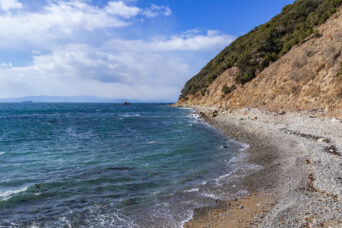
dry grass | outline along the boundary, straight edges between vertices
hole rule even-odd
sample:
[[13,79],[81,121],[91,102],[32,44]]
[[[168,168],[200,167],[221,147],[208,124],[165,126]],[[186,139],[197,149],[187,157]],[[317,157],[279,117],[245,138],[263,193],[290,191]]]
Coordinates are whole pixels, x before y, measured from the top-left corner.
[[290,72],[289,77],[292,80],[298,82],[303,81],[307,81],[315,76],[312,70],[307,68],[308,67],[302,67],[301,69],[293,70]]
[[342,41],[342,32],[338,32],[340,33],[335,34],[334,39],[338,42]]

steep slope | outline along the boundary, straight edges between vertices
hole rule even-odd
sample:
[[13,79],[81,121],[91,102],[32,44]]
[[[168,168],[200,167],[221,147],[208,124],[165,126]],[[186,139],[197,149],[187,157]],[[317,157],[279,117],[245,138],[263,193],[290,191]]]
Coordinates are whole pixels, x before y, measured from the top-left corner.
[[[201,105],[208,106],[217,105],[225,107],[253,107],[264,108],[272,110],[298,110],[318,108],[326,108],[336,112],[342,108],[342,57],[341,53],[342,49],[342,9],[338,8],[334,14],[322,24],[313,28],[315,32],[300,43],[291,48],[288,52],[281,54],[275,62],[270,61],[268,67],[256,71],[254,78],[243,84],[238,83],[242,70],[240,66],[236,64],[227,69],[206,86],[204,91],[187,92],[182,94],[177,104],[182,106],[191,105]],[[319,1],[312,0],[311,2],[321,3],[332,1],[326,0]],[[196,75],[190,82],[198,79]]]

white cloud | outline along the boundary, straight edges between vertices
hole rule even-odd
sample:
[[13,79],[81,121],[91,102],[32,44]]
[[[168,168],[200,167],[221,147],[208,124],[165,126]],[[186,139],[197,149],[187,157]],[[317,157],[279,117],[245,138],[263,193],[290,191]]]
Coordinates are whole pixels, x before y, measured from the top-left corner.
[[[111,12],[110,14],[103,10],[82,2],[60,2],[56,3],[52,3],[46,6],[40,12],[26,12],[18,14],[8,14],[0,16],[0,46],[15,46],[19,44],[28,45],[34,45],[38,46],[54,42],[58,39],[68,39],[72,38],[74,34],[80,31],[91,31],[97,29],[101,29],[126,26],[130,23],[129,22],[117,16],[131,17],[136,9],[136,7],[131,7],[120,4],[116,7],[121,7],[125,6],[126,12],[119,13]],[[111,6],[111,10],[113,11],[114,6]]]
[[0,9],[4,11],[8,11],[12,9],[17,9],[22,8],[22,4],[17,0],[0,0]]
[[[131,50],[123,50],[116,52],[108,51],[104,49],[92,47],[88,45],[84,45],[74,44],[56,48],[51,54],[35,56],[32,65],[25,67],[13,67],[0,70],[0,96],[9,96],[29,94],[34,94],[57,95],[63,91],[63,94],[72,96],[89,94],[93,96],[116,97],[128,97],[132,98],[141,97],[152,99],[158,97],[166,99],[171,97],[175,98],[187,75],[191,73],[188,65],[180,58],[169,55],[162,55],[156,52],[135,52]],[[17,88],[24,88],[15,90],[15,94],[9,94],[9,90],[13,93],[12,84]]]
[[201,35],[195,34],[173,36],[171,39],[164,41],[158,41],[154,43],[155,48],[165,50],[193,50],[195,51],[207,49],[215,49],[224,45],[226,45],[233,41],[235,38],[232,36],[218,33],[220,32],[213,33],[212,31],[208,31],[207,35]]
[[[129,5],[123,1],[110,1],[102,8],[100,8],[82,1],[59,1],[52,2],[36,12],[24,11],[17,13],[6,14],[0,15],[0,47],[15,47],[19,49],[23,47],[32,45],[34,50],[38,47],[47,46],[62,39],[63,41],[72,39],[81,32],[93,32],[96,30],[105,30],[111,28],[117,28],[131,25],[136,17],[140,15],[145,15],[144,10],[133,5]],[[169,15],[167,8],[152,5],[156,13],[164,15]],[[20,4],[18,1],[13,3]],[[11,7],[17,6],[15,4]],[[0,1],[5,2],[5,0]]]
[[0,64],[0,67],[3,68],[9,68],[13,66],[14,65],[10,62],[4,62]]
[[142,14],[149,18],[150,18],[154,17],[158,15],[170,16],[172,13],[171,9],[169,7],[165,6],[159,6],[152,4],[150,8],[144,10]]
[[[140,98],[151,99],[155,98],[166,99],[176,99],[182,87],[187,79],[199,69],[193,67],[193,62],[199,62],[199,57],[193,51],[202,51],[211,48],[221,48],[225,46],[231,41],[231,37],[223,35],[213,36],[196,34],[186,37],[182,35],[172,37],[167,40],[160,41],[126,40],[111,40],[99,47],[83,44],[69,44],[56,47],[48,54],[38,54],[33,57],[33,63],[25,67],[14,67],[0,70],[0,96],[8,95],[13,85],[24,89],[16,90],[12,96],[45,94],[46,95],[59,95],[62,91],[62,95],[75,96],[85,95],[122,98]],[[195,40],[200,41],[190,45]],[[16,93],[24,93],[19,95]]]
[[137,15],[141,11],[140,9],[136,7],[128,6],[123,2],[121,1],[117,1],[119,2],[109,2],[105,9],[107,13],[113,15],[117,15],[121,16],[125,18],[130,18]]
[[217,31],[208,31],[207,34],[201,35],[198,30],[192,30],[182,34],[173,36],[167,39],[156,39],[151,41],[133,40],[112,40],[108,42],[107,47],[108,48],[127,49],[131,49],[144,51],[148,50],[161,51],[199,51],[217,49],[226,46],[233,41],[235,37],[228,35],[220,33]]
[[[200,69],[208,59],[203,57],[200,53],[210,51],[215,52],[229,44],[235,38],[211,29],[205,33],[195,29],[171,36],[165,36],[148,40],[140,39],[125,39],[118,35],[115,29],[120,28],[120,32],[124,31],[132,24],[142,17],[150,18],[160,15],[169,16],[172,12],[168,7],[153,5],[147,9],[138,8],[132,1],[111,1],[102,8],[89,4],[89,1],[54,1],[33,12],[25,11],[24,7],[19,11],[13,11],[0,15],[0,50],[26,53],[28,59],[33,59],[25,66],[19,66],[11,59],[1,59],[0,68],[0,97],[35,95],[68,96],[95,96],[113,98],[176,99],[186,80]],[[84,39],[87,35],[95,37],[97,41]]]

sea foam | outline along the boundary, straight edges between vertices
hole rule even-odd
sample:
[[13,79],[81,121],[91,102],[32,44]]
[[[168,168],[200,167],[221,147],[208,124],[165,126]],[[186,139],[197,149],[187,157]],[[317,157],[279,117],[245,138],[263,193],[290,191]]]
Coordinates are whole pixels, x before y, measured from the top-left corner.
[[186,193],[193,192],[198,192],[199,190],[199,188],[193,188],[191,189],[185,190],[182,192],[188,192]]
[[11,198],[12,198],[12,196],[19,193],[24,192],[30,187],[26,186],[23,186],[25,187],[22,187],[18,189],[9,190],[2,192],[0,192],[0,201],[5,201]]

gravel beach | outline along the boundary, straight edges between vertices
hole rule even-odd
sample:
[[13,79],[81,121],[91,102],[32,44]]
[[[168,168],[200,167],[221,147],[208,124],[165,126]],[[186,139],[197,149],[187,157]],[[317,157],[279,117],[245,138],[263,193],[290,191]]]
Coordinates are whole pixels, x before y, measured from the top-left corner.
[[210,124],[228,136],[249,145],[248,149],[242,153],[248,153],[247,162],[262,166],[260,170],[243,178],[242,183],[249,193],[248,197],[232,201],[218,202],[216,206],[209,208],[200,208],[195,210],[193,219],[186,223],[183,227],[303,227],[342,227],[342,204],[341,200],[342,188],[342,124],[340,120],[328,116],[324,110],[318,110],[298,112],[272,112],[256,109],[225,110],[214,108],[192,107]]

